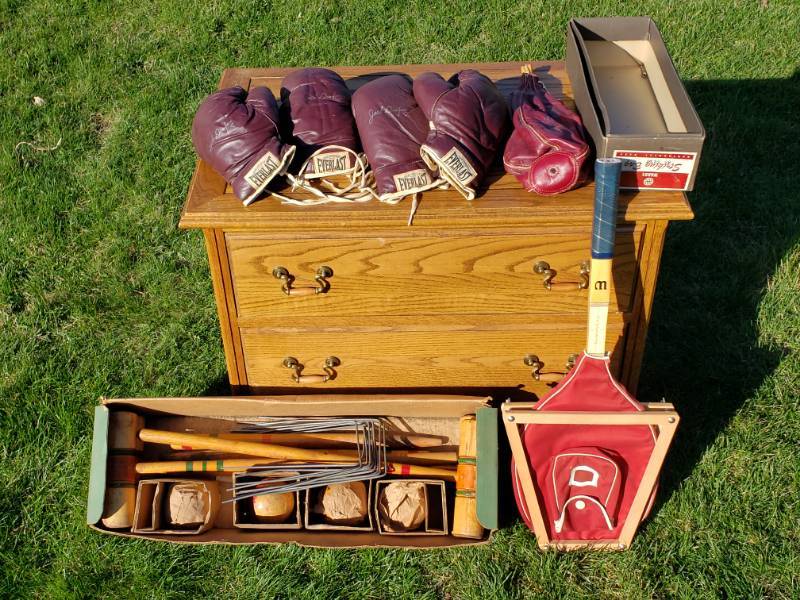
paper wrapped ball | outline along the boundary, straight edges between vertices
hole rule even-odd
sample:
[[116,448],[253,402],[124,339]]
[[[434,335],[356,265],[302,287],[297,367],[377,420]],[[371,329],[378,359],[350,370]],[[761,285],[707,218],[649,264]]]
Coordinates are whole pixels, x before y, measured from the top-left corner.
[[210,500],[208,491],[203,483],[177,483],[170,486],[168,492],[167,519],[171,526],[178,528],[194,529],[203,525],[210,511]]
[[339,525],[356,525],[363,522],[368,512],[368,504],[367,489],[364,483],[360,481],[327,485],[322,494],[318,511],[322,513],[323,519],[329,523]]
[[253,497],[253,509],[256,521],[260,523],[281,523],[287,520],[291,516],[295,509],[295,495],[292,491],[287,493],[267,494],[260,495]]
[[378,511],[384,528],[389,531],[411,531],[417,529],[424,523],[427,510],[426,501],[425,484],[420,482],[406,481],[397,481],[388,484],[383,487],[379,496],[378,505]]

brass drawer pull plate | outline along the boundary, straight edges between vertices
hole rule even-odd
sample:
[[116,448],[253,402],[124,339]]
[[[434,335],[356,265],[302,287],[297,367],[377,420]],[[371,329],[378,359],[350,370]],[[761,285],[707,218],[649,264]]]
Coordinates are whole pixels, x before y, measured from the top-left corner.
[[330,288],[330,283],[326,280],[333,276],[333,270],[328,266],[322,266],[317,269],[315,277],[316,286],[294,286],[295,277],[284,266],[278,266],[273,269],[272,273],[273,277],[282,281],[282,290],[284,294],[291,296],[308,296],[327,293]]
[[543,276],[543,285],[547,290],[556,289],[572,290],[576,289],[580,290],[588,288],[589,284],[590,267],[588,261],[581,262],[580,269],[580,282],[557,282],[553,281],[557,274],[556,270],[551,268],[548,262],[542,260],[536,263],[533,268],[534,272]]
[[540,381],[546,383],[557,383],[571,370],[574,365],[577,355],[573,354],[569,356],[565,366],[566,372],[542,372],[544,364],[537,355],[529,354],[524,357],[523,361],[525,365],[532,368],[531,375],[536,381]]
[[329,356],[325,361],[323,366],[324,374],[312,374],[306,375],[302,374],[305,365],[301,363],[294,357],[286,357],[283,361],[283,366],[293,371],[292,380],[298,384],[316,384],[325,383],[336,378],[337,374],[335,368],[341,364],[340,360],[334,356]]

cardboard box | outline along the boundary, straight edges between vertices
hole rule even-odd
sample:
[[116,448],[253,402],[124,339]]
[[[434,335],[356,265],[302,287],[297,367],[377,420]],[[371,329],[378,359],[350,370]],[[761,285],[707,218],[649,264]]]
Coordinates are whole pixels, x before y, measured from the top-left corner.
[[[96,408],[87,513],[87,523],[96,530],[115,535],[176,543],[273,544],[290,542],[309,547],[385,547],[430,548],[486,543],[497,526],[498,438],[497,410],[488,406],[488,399],[468,396],[428,395],[343,394],[337,395],[303,396],[122,399],[103,399]],[[203,432],[230,431],[235,425],[233,419],[250,420],[265,416],[383,416],[395,427],[404,431],[444,436],[447,450],[457,449],[460,417],[466,414],[477,414],[477,492],[478,518],[487,530],[483,541],[444,535],[381,536],[377,531],[361,532],[295,529],[287,530],[238,528],[233,524],[234,502],[223,503],[211,528],[197,535],[170,536],[157,533],[135,534],[128,530],[110,530],[101,523],[105,498],[109,433],[109,411],[128,410],[144,415],[147,428]],[[231,477],[198,472],[197,478],[219,481],[220,500],[230,499]],[[155,460],[159,450],[152,444],[146,444],[141,460]]]
[[689,190],[693,188],[705,135],[705,130],[678,75],[656,24],[650,17],[614,17],[610,18],[577,18],[570,21],[567,29],[566,66],[577,108],[592,139],[598,158],[618,157],[624,160],[620,188],[627,189]]

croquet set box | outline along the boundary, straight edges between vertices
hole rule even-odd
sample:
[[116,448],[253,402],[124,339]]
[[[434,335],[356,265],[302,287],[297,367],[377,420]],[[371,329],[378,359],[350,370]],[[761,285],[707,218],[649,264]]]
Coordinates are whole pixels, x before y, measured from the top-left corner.
[[570,79],[575,102],[587,130],[592,138],[598,158],[616,157],[624,161],[619,185],[623,189],[692,190],[705,137],[705,130],[674,66],[666,46],[654,21],[648,17],[615,17],[611,18],[575,18],[568,23],[566,47],[566,69]]
[[[87,516],[89,527],[114,535],[178,543],[273,544],[289,542],[312,547],[379,547],[434,548],[487,542],[498,523],[498,410],[488,406],[488,398],[472,396],[359,394],[311,396],[103,399],[95,411]],[[138,439],[144,428],[166,432],[188,432],[220,437],[241,425],[295,417],[344,418],[368,415],[380,419],[393,439],[413,439],[427,436],[442,443],[436,450],[460,451],[459,442],[465,415],[475,415],[474,495],[478,520],[484,529],[479,539],[452,536],[456,488],[461,489],[454,480],[438,481],[422,472],[417,479],[422,483],[429,508],[418,530],[393,535],[390,527],[379,522],[378,493],[391,481],[408,481],[408,474],[401,479],[383,478],[367,481],[369,511],[363,523],[351,526],[330,526],[312,512],[317,492],[313,489],[296,491],[284,522],[272,525],[254,524],[250,516],[253,504],[233,499],[232,484],[234,478],[250,478],[253,470],[233,474],[189,469],[181,473],[139,475],[135,488],[138,492],[132,528],[114,529],[104,526],[104,512],[120,468],[119,457],[135,461],[135,466],[183,454],[175,446],[137,441],[139,451],[118,453],[113,447],[122,432],[116,431],[114,415],[134,413],[140,420],[131,438]],[[192,530],[172,530],[162,514],[167,508],[166,487],[179,485],[200,487],[200,500],[212,506]]]

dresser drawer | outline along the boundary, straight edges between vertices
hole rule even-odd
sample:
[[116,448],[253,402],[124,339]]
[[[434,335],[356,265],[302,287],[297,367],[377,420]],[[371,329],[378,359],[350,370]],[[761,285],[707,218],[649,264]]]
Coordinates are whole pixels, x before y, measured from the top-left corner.
[[[590,234],[586,233],[490,236],[296,240],[277,240],[256,234],[226,233],[226,245],[232,278],[236,309],[240,326],[258,325],[275,317],[348,315],[357,316],[436,314],[479,314],[492,315],[585,312],[588,292],[579,288],[582,262],[589,260]],[[637,258],[642,238],[641,231],[628,228],[619,231],[612,286],[612,310],[624,312],[629,310],[636,280]],[[277,266],[293,279],[290,287],[310,295],[288,295],[281,289],[284,282],[272,275]],[[315,275],[322,266],[330,267],[333,276],[315,282]],[[537,273],[533,267],[544,262],[551,270]],[[551,290],[544,285],[547,275],[553,276]],[[313,287],[324,288],[324,293],[313,293]]]
[[[532,378],[532,366],[525,363],[525,356],[535,355],[542,364],[540,371],[558,379],[571,355],[578,353],[585,347],[586,324],[576,317],[559,316],[554,319],[543,319],[538,323],[526,323],[519,319],[487,325],[465,318],[452,319],[433,325],[414,325],[401,319],[358,327],[300,325],[266,329],[244,329],[240,331],[248,384],[257,387],[307,386],[325,388],[375,387],[520,387],[535,391],[545,390],[545,383]],[[608,350],[616,350],[612,364],[617,370],[624,324],[619,315],[614,315],[608,331]],[[306,379],[297,384],[293,380],[294,370],[284,363],[289,356],[302,366],[301,375],[324,375],[326,361],[330,358],[336,377],[322,384],[318,378]]]

